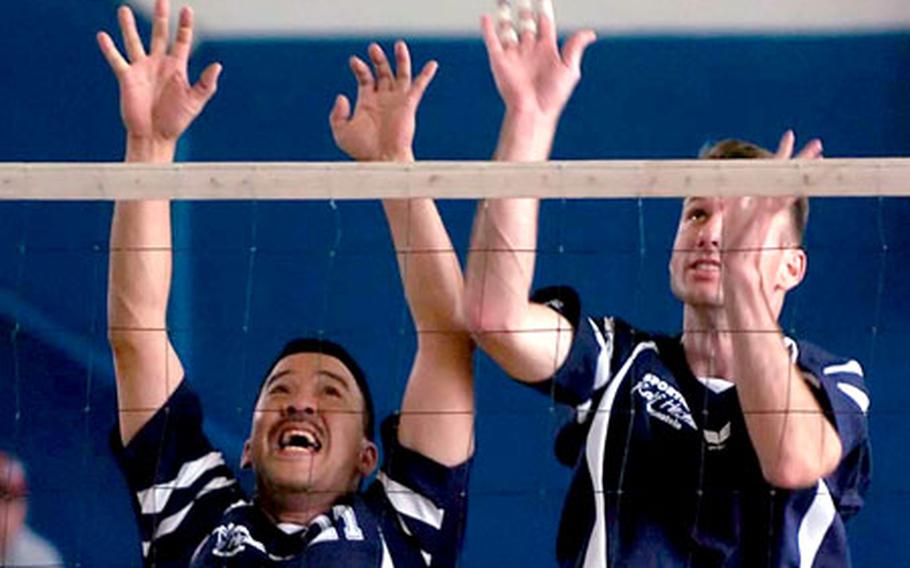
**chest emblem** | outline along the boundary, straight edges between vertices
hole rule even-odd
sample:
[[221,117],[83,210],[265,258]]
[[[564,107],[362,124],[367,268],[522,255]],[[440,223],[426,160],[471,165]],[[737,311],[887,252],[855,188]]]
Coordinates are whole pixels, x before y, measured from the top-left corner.
[[252,538],[247,527],[240,525],[229,524],[217,527],[213,532],[212,536],[215,540],[214,545],[212,550],[212,554],[219,557],[232,557],[243,552],[248,547],[253,548],[265,554],[265,548],[262,543]]
[[728,439],[730,438],[731,432],[731,424],[728,422],[727,424],[717,431],[713,431],[705,429],[703,432],[706,443],[709,450],[720,450],[724,448]]
[[684,425],[694,430],[697,428],[686,400],[676,388],[656,375],[649,373],[640,379],[632,388],[632,392],[644,400],[646,410],[650,416],[672,427],[677,430],[681,430]]

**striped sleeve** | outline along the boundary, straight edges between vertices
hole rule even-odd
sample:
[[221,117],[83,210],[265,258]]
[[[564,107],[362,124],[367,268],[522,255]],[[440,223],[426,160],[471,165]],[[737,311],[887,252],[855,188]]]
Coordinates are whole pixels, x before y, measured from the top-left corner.
[[382,437],[385,456],[381,471],[367,493],[368,499],[381,501],[392,514],[384,516],[384,531],[391,555],[396,565],[405,558],[419,559],[419,563],[435,567],[456,567],[464,539],[467,504],[467,490],[471,460],[454,467],[447,467],[399,444],[397,435],[398,417],[393,415],[382,423]]
[[829,354],[809,343],[800,342],[798,361],[800,367],[811,374],[810,380],[822,406],[828,414],[839,434],[844,448],[844,454],[848,454],[867,441],[867,414],[870,403],[869,394],[865,385],[864,370],[858,361],[834,356]]
[[798,361],[800,367],[809,373],[808,379],[825,413],[837,431],[843,447],[841,463],[828,480],[832,492],[837,497],[838,511],[844,519],[853,515],[862,507],[871,476],[871,451],[869,442],[867,417],[870,401],[861,364],[855,360],[833,356],[809,343],[800,342]]
[[232,471],[227,466],[221,453],[213,449],[202,429],[202,410],[198,399],[184,380],[169,400],[124,448],[115,430],[112,435],[113,450],[131,491],[141,539],[143,561],[146,566],[187,566],[195,549],[215,526],[227,507],[243,497]]

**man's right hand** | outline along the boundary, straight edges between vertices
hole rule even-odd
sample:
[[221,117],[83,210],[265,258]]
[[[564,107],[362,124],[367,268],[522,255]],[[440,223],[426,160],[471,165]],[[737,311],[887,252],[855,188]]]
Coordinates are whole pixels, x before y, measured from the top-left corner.
[[538,12],[530,9],[530,0],[520,0],[518,31],[513,24],[511,2],[507,0],[499,0],[499,15],[496,24],[491,16],[485,14],[482,19],[482,31],[496,85],[506,107],[506,113],[496,157],[501,160],[547,160],[559,117],[581,77],[581,63],[585,49],[597,38],[592,30],[577,31],[559,50],[551,0],[540,0]]
[[369,55],[375,70],[375,76],[366,63],[356,56],[351,57],[350,66],[358,84],[357,104],[352,115],[350,102],[346,96],[338,95],[329,118],[331,129],[337,146],[352,158],[359,161],[414,161],[412,145],[416,127],[416,115],[421,99],[439,67],[436,61],[429,61],[417,76],[412,79],[412,65],[409,50],[404,41],[397,41],[394,46],[397,71],[393,70],[385,54],[379,45],[374,43],[369,46]]
[[127,133],[127,161],[171,161],[179,138],[214,94],[222,67],[217,63],[207,66],[196,85],[189,85],[187,69],[193,34],[193,13],[189,7],[182,8],[175,43],[168,51],[169,0],[156,0],[150,48],[147,53],[138,34],[134,15],[129,7],[123,6],[117,11],[127,57],[122,56],[108,33],[100,32],[97,37],[100,48],[115,74],[119,83],[121,99],[121,114]]

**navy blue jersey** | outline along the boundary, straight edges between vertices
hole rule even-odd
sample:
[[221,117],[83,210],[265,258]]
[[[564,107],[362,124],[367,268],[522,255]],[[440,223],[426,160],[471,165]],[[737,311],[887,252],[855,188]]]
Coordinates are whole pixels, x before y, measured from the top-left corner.
[[536,386],[575,409],[573,419],[561,429],[556,442],[557,458],[575,471],[564,506],[557,547],[559,565],[577,567],[636,566],[752,566],[837,567],[850,565],[844,521],[860,509],[869,480],[870,456],[866,419],[869,400],[858,362],[833,356],[808,343],[786,340],[790,353],[812,388],[828,420],[834,425],[843,445],[842,459],[835,471],[812,488],[797,490],[775,489],[764,480],[733,383],[717,379],[698,379],[690,371],[679,338],[641,333],[617,318],[582,317],[577,295],[569,288],[551,288],[536,293],[534,299],[563,313],[575,327],[574,341],[565,363],[548,382]]
[[386,457],[380,472],[365,492],[349,495],[304,527],[274,524],[244,493],[220,452],[213,448],[202,430],[202,410],[198,399],[184,381],[168,402],[124,448],[115,432],[114,449],[134,497],[133,502],[139,525],[144,565],[158,568],[169,567],[249,566],[368,567],[456,566],[463,539],[466,514],[466,492],[470,461],[450,469],[398,444],[395,417],[386,420],[381,428]]

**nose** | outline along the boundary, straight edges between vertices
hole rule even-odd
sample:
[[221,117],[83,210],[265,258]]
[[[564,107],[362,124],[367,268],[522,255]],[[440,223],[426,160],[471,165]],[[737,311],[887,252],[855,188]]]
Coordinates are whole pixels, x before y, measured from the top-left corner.
[[284,418],[292,418],[307,415],[315,415],[318,410],[318,402],[315,393],[310,392],[310,389],[304,389],[288,402],[282,410],[282,414]]
[[696,238],[696,245],[698,249],[719,249],[721,244],[722,224],[722,215],[715,211],[699,228]]

